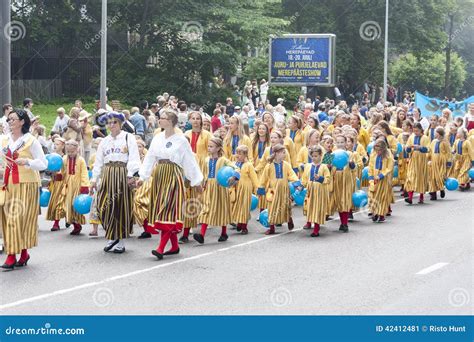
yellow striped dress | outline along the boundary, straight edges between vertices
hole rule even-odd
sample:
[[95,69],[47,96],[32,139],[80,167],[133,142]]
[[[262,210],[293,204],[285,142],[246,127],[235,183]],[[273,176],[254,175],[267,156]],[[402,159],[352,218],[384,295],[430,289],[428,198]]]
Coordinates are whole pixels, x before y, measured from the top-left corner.
[[[447,165],[447,175],[448,179],[450,177],[456,178],[456,171],[454,168],[454,162],[452,161],[448,167]],[[450,145],[451,151],[453,151],[453,157],[454,155],[454,144],[456,140],[456,133],[452,134],[450,132],[447,139]],[[474,132],[473,130],[470,131]],[[455,158],[450,158],[453,159]]]
[[[405,184],[405,190],[409,192],[413,191],[420,193],[424,193],[428,191],[428,181],[429,177],[428,170],[428,164],[429,144],[430,142],[428,137],[424,135],[422,136],[417,136],[413,134],[408,138],[407,145],[407,151],[409,154],[409,159],[407,171],[407,178]],[[419,146],[422,150],[414,150],[412,146]]]
[[0,189],[0,191],[4,191],[5,200],[4,205],[0,209],[0,223],[2,227],[5,251],[7,255],[14,254],[19,254],[24,249],[29,249],[37,245],[38,241],[39,189],[41,184],[38,170],[44,170],[47,165],[46,159],[39,143],[29,132],[14,142],[7,136],[3,137],[1,144],[3,153],[7,156],[15,160],[21,158],[25,158],[30,160],[30,167],[21,166],[9,163],[5,169],[4,180],[4,189]]
[[434,139],[431,144],[430,148],[429,161],[429,192],[435,192],[439,191],[444,190],[445,186],[445,181],[447,174],[447,164],[451,158],[451,151],[449,143],[445,140],[439,141],[438,139]]
[[297,159],[297,154],[294,142],[292,141],[290,137],[286,136],[284,139],[284,145],[287,151],[287,155],[289,156],[291,166],[295,169],[298,168]]
[[57,173],[53,173],[48,188],[51,194],[46,217],[47,220],[50,221],[60,220],[65,217],[64,204],[63,206],[64,197],[62,194],[62,190],[64,186],[63,176],[60,171]]
[[232,211],[231,220],[235,223],[246,223],[250,220],[251,194],[258,188],[258,180],[257,175],[253,166],[248,160],[246,163],[236,162],[236,166],[240,169],[240,178],[237,185],[229,189],[231,201],[231,213]]
[[[392,154],[389,151],[387,156],[383,157],[380,155],[374,154],[371,159],[369,165],[369,193],[372,193],[369,197],[369,210],[373,215],[384,216],[389,212],[389,207],[392,202],[393,196],[392,181],[394,162]],[[380,179],[374,179],[377,175]]]
[[[201,193],[197,192],[196,187],[191,187],[189,180],[185,180],[185,185],[186,191],[185,195],[184,212],[184,221],[183,228],[192,228],[197,227],[198,223],[198,218],[202,208],[202,202]],[[198,164],[201,171],[203,173],[204,163],[206,162],[206,158],[202,158],[195,153],[196,160]]]
[[399,169],[397,178],[393,180],[393,185],[399,185],[404,186],[406,179],[409,159],[409,155],[406,149],[406,145],[403,140],[403,136],[400,134],[397,139],[398,141],[402,146],[402,152],[398,155],[398,159],[396,162],[398,165],[398,169]]
[[455,141],[453,148],[454,158],[453,168],[455,171],[455,175],[452,175],[457,178],[457,179],[460,184],[466,184],[470,181],[468,173],[472,166],[472,162],[474,159],[474,150],[469,140],[461,140],[459,139]]
[[204,182],[205,186],[202,198],[202,208],[197,222],[211,226],[216,226],[221,227],[231,223],[231,215],[230,198],[228,189],[218,184],[216,177],[218,170],[224,166],[229,166],[235,169],[235,164],[225,157],[221,157],[217,159],[208,157],[203,167]]
[[224,152],[224,156],[228,159],[232,161],[236,161],[236,150],[239,145],[244,145],[248,147],[248,160],[252,162],[253,160],[253,151],[251,139],[246,135],[240,137],[237,135],[233,135],[229,140],[225,139],[224,142],[223,150]]
[[[354,191],[355,187],[355,176],[357,173],[357,165],[352,170],[348,164],[341,170],[337,170],[335,166],[333,166],[331,171],[332,179],[332,188],[331,205],[331,209],[329,213],[331,215],[336,211],[341,213],[350,211],[352,207],[352,195]],[[350,156],[349,160],[354,161],[353,153],[346,151]]]
[[305,137],[302,131],[300,130],[294,130],[287,129],[286,132],[286,137],[288,137],[292,140],[294,144],[295,155],[295,159],[296,157],[303,146],[305,146]]
[[288,182],[293,182],[293,185],[297,186],[301,184],[292,168],[291,164],[283,160],[281,163],[270,163],[266,165],[264,170],[260,179],[259,191],[260,193],[265,192],[268,202],[269,220],[269,224],[273,225],[277,224],[281,224],[290,220],[291,216],[291,203],[289,186]]
[[328,211],[328,207],[330,203],[329,198],[329,184],[331,179],[331,175],[327,165],[323,164],[316,165],[312,163],[310,164],[306,164],[302,177],[302,184],[307,190],[307,192],[303,208],[303,213],[307,218],[307,222],[316,223],[320,225],[324,224],[326,221],[326,216]]
[[70,223],[86,224],[85,216],[77,213],[73,207],[73,201],[80,193],[81,188],[89,188],[90,184],[88,174],[87,166],[83,157],[78,155],[74,158],[70,158],[67,156],[63,156],[63,166],[62,173],[64,176],[64,185],[63,190],[64,202],[63,200],[64,207],[63,207],[66,214],[66,222],[72,224]]

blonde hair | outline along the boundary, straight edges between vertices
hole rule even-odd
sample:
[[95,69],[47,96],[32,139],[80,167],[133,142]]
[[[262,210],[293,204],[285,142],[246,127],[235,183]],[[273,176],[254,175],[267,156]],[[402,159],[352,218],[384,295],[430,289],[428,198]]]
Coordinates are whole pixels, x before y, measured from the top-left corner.
[[280,144],[276,144],[272,149],[272,152],[269,158],[267,159],[269,163],[273,163],[274,160],[276,156],[276,152],[277,153],[281,151],[286,149],[285,148],[284,145]]
[[223,152],[223,140],[218,137],[214,137],[209,140],[210,144],[211,142],[219,149],[218,153],[219,157],[222,156]]
[[247,146],[245,145],[239,145],[236,149],[236,154],[237,152],[241,152],[246,156],[248,156],[248,152],[249,150]]
[[322,155],[323,151],[322,153],[322,147],[318,145],[314,146],[313,146],[308,149],[309,156],[312,156],[313,153],[319,153],[317,154]]
[[[242,121],[239,116],[233,116],[229,118],[229,122],[232,120],[236,120],[237,122],[238,128],[237,126],[237,131],[239,138],[239,140],[243,138],[244,135],[245,137],[245,133]],[[232,140],[233,132],[229,131],[231,130],[229,129],[224,139],[224,144],[226,145],[230,145],[232,144]]]
[[315,129],[311,129],[307,135],[305,141],[306,146],[309,146],[309,143],[312,136],[316,134],[320,137],[321,135],[319,131]]

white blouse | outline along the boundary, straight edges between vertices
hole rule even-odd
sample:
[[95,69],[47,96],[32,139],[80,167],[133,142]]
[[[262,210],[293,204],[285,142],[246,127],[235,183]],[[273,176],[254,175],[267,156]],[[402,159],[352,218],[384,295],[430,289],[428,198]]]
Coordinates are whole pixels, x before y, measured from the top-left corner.
[[11,134],[7,134],[8,144],[8,148],[12,153],[19,148],[23,143],[26,144],[30,138],[33,138],[33,142],[30,146],[29,150],[33,158],[28,160],[29,165],[24,165],[25,168],[29,168],[36,171],[42,171],[46,169],[48,165],[46,158],[42,149],[41,145],[37,139],[33,137],[30,133],[26,133],[15,141],[14,142]]
[[168,138],[165,137],[165,132],[161,132],[153,138],[150,148],[149,148],[139,172],[141,178],[144,182],[149,178],[157,161],[163,159],[167,159],[183,168],[185,177],[190,181],[191,186],[198,186],[203,180],[203,176],[195,158],[188,140],[181,134],[174,134]]
[[132,177],[140,168],[140,160],[138,148],[135,136],[124,131],[121,131],[115,138],[109,135],[102,140],[97,148],[96,157],[92,174],[92,181],[96,182],[100,176],[104,165],[110,162],[123,162],[127,164],[128,173],[128,177]]

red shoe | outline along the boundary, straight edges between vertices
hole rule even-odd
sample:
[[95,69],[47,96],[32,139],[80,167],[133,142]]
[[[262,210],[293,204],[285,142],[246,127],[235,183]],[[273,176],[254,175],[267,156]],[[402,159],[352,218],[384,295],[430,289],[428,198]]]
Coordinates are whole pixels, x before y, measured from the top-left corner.
[[73,222],[74,227],[73,231],[69,234],[72,235],[79,235],[82,229],[82,226],[80,224],[74,223]]
[[290,219],[290,221],[288,223],[288,228],[290,231],[294,229],[294,224],[292,219]]
[[9,255],[8,255],[6,260],[5,263],[0,268],[7,269],[13,270],[15,266],[16,262],[16,256],[15,254],[11,254]]
[[60,229],[59,222],[57,221],[55,221],[51,229],[51,231],[59,231]]
[[274,225],[271,225],[269,229],[265,232],[265,235],[271,235],[275,234],[275,229]]

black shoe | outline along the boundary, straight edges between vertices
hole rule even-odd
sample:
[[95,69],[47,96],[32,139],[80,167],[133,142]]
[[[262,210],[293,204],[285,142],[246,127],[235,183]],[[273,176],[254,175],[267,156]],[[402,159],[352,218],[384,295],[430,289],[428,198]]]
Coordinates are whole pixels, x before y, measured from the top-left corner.
[[375,222],[377,221],[379,217],[377,216],[379,215],[373,215],[372,217],[372,221]]
[[173,251],[168,251],[162,254],[165,255],[173,255],[178,254],[180,253],[180,249],[178,248],[177,250]]
[[29,254],[25,261],[22,262],[18,261],[15,263],[15,267],[20,267],[27,266],[27,264],[30,258],[30,256]]
[[224,242],[228,240],[228,236],[227,234],[223,234],[219,237],[218,242]]
[[294,229],[294,225],[293,221],[289,222],[288,223],[288,230],[290,230],[290,231]]
[[152,237],[151,233],[147,232],[142,232],[140,236],[138,236],[138,239],[143,239],[150,238]]
[[441,198],[445,198],[445,191],[443,190],[440,191],[440,196]]
[[156,251],[157,250],[153,250],[151,251],[152,255],[156,256],[159,260],[162,260],[163,259],[163,255]]
[[339,230],[340,230],[344,233],[347,233],[349,230],[348,226],[346,225],[341,224]]
[[349,220],[353,221],[354,219],[353,213],[351,212],[349,212]]
[[312,232],[310,236],[313,237],[317,237],[321,235],[318,233],[317,234],[313,232],[313,234]]
[[381,216],[380,216],[378,220],[379,223],[385,222],[385,217]]
[[193,235],[194,241],[195,239],[198,243],[203,244],[204,242],[204,236],[200,234],[196,233],[194,234]]
[[7,265],[9,264],[3,264],[1,267],[2,269],[13,270],[15,266],[15,264]]
[[433,200],[437,200],[437,197],[436,192],[431,192],[430,195],[430,200],[435,201]]
[[282,227],[282,224],[277,224],[274,226],[278,227]]
[[124,246],[122,247],[117,247],[112,250],[113,253],[120,254],[125,252],[125,248]]
[[184,243],[188,243],[189,242],[189,238],[184,236],[183,236],[179,239],[179,243],[184,244]]
[[405,202],[409,204],[413,204],[413,201],[407,197],[405,198]]
[[368,215],[370,217],[374,216],[373,215],[373,214],[369,212]]
[[237,227],[236,230],[237,232],[241,232],[242,230],[242,228],[241,227]]
[[105,248],[104,246],[104,251],[107,252],[109,252],[119,241],[119,239],[116,240],[109,245],[108,244]]

